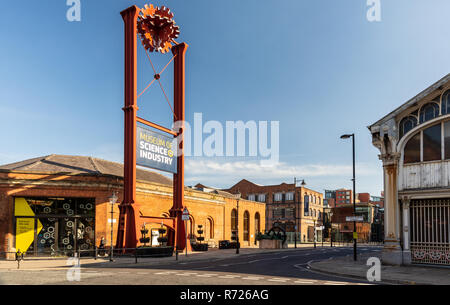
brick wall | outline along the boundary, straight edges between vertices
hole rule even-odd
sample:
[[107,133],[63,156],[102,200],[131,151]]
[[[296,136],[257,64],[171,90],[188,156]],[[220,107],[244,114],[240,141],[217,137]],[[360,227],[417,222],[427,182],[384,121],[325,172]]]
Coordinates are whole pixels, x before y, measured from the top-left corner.
[[[111,206],[108,199],[114,191],[118,191],[118,203],[122,202],[122,178],[109,176],[71,175],[67,174],[0,172],[0,251],[11,250],[15,243],[14,232],[14,197],[30,197],[95,198],[96,208],[95,228],[96,238],[96,244],[98,245],[102,236],[106,238],[109,244],[111,224],[107,222],[111,215]],[[197,231],[197,225],[202,223],[206,236],[206,240],[210,239],[213,243],[217,244],[219,240],[231,239],[231,212],[236,206],[236,200],[231,196],[218,195],[213,193],[206,193],[186,188],[185,193],[185,204],[192,215],[195,231]],[[141,213],[145,216],[167,216],[173,204],[172,187],[166,185],[137,181],[136,197]],[[254,219],[257,212],[260,216],[262,231],[265,225],[265,204],[249,201],[242,199],[239,203],[239,232],[242,247],[253,245],[256,234],[254,226]],[[246,210],[250,215],[250,242],[243,243],[244,214]],[[114,208],[114,217],[117,221],[113,225],[115,238],[117,230],[119,211],[117,203]]]

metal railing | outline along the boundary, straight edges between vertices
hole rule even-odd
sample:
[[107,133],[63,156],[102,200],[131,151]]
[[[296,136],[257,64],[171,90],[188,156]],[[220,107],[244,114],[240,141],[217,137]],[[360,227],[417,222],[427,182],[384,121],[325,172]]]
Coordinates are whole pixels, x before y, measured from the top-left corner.
[[[97,260],[98,258],[111,259],[111,248],[101,248],[95,247],[94,249],[82,250],[81,249],[75,250],[69,250],[41,251],[37,253],[31,252],[18,252],[4,251],[0,252],[0,260],[17,261],[19,269],[21,261],[30,261],[54,259],[61,259],[73,257],[77,257],[81,259],[92,259]],[[112,252],[114,258],[134,258],[136,263],[138,263],[138,258],[163,257],[171,257],[175,254],[176,261],[178,258],[178,254],[182,252],[172,247],[153,247],[151,248],[114,248]]]

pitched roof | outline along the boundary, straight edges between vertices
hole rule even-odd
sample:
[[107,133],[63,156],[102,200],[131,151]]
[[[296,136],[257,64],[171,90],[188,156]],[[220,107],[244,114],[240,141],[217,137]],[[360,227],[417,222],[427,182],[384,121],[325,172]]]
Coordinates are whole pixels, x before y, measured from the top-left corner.
[[385,116],[369,126],[367,127],[370,129],[374,126],[378,125],[383,122],[388,120],[394,117],[406,109],[410,107],[412,107],[418,102],[424,98],[438,90],[443,86],[449,82],[450,82],[450,74],[447,74],[447,75],[424,90],[408,101],[398,107]]
[[[65,173],[85,175],[109,175],[119,177],[123,177],[123,164],[86,156],[79,156],[57,155],[53,154],[47,156],[39,157],[0,166],[0,171],[40,172],[51,173]],[[172,180],[158,173],[137,168],[136,173],[137,179],[140,180],[168,185],[172,185]]]

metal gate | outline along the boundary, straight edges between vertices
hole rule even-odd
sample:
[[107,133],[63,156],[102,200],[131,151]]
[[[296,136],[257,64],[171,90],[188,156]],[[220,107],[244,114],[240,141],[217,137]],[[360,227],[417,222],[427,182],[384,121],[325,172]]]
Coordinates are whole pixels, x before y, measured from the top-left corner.
[[411,227],[410,234],[411,242],[411,255],[413,263],[424,264],[450,265],[450,227],[449,223],[450,215],[450,199],[427,199],[425,200],[412,200],[410,206],[410,221]]

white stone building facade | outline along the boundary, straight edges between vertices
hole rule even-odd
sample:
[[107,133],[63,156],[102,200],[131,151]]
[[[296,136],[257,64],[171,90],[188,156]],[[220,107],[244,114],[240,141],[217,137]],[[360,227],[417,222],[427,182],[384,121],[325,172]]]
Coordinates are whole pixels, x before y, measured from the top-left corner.
[[419,264],[450,265],[450,118],[450,73],[443,78],[372,125],[368,127],[372,135],[372,143],[381,151],[379,157],[383,164],[384,172],[385,221],[385,243],[382,255],[383,263],[396,265],[405,264]]

